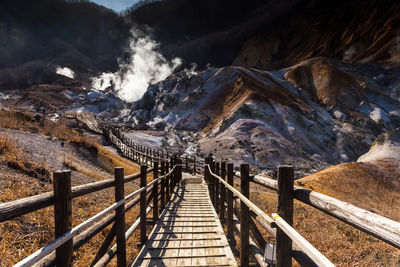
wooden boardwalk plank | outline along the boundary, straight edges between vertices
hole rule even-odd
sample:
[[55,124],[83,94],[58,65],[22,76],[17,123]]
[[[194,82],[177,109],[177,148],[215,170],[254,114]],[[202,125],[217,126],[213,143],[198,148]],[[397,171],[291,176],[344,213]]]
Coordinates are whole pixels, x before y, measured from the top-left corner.
[[203,181],[199,183],[200,176],[195,177],[184,173],[184,180],[176,188],[171,198],[149,236],[149,237],[132,266],[238,266],[228,243],[217,215],[210,201],[207,185]]

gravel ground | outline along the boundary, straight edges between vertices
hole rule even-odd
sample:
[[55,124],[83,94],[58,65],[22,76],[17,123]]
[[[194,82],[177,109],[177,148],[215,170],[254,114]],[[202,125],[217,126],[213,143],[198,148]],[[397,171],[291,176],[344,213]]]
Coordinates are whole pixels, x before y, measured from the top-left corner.
[[[110,179],[112,175],[104,170],[97,164],[93,156],[86,149],[78,148],[74,145],[68,142],[62,141],[53,137],[15,130],[9,129],[3,130],[1,132],[7,132],[9,137],[16,140],[17,146],[22,148],[25,154],[28,158],[31,161],[42,164],[50,171],[55,171],[65,169],[69,169],[62,163],[66,160],[71,160],[89,171],[103,175],[105,179]],[[76,171],[72,171],[72,184],[74,185],[86,183],[94,181],[93,178],[88,177]]]

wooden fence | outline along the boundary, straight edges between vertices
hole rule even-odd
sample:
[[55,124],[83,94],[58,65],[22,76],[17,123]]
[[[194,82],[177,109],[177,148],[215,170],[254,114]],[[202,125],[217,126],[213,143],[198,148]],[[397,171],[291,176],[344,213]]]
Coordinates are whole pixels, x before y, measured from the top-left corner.
[[120,153],[127,158],[139,164],[146,165],[151,167],[153,162],[161,159],[164,160],[168,160],[173,156],[177,156],[182,160],[183,164],[184,170],[195,174],[204,172],[203,171],[204,160],[198,156],[194,155],[194,156],[185,155],[181,156],[179,153],[174,155],[165,150],[153,149],[136,143],[126,135],[118,128],[99,124],[93,117],[85,113],[76,113],[76,119],[83,123],[87,128],[94,132],[102,135],[119,150]]
[[[208,184],[212,201],[222,221],[226,221],[228,240],[234,241],[234,227],[240,234],[240,254],[242,266],[247,266],[250,251],[260,266],[267,266],[263,258],[266,241],[257,226],[256,222],[277,240],[276,248],[277,266],[291,266],[291,257],[303,266],[333,266],[330,262],[292,228],[293,222],[293,201],[296,199],[322,211],[395,247],[400,249],[400,223],[328,196],[309,190],[294,185],[294,171],[292,166],[278,166],[277,180],[275,180],[257,175],[253,176],[249,175],[248,165],[244,164],[240,166],[240,171],[234,172],[233,164],[228,164],[224,162],[216,162],[211,158],[206,158],[205,178]],[[263,212],[249,200],[249,185],[250,181],[278,192],[278,200],[277,213],[269,216]],[[233,187],[234,178],[240,178],[240,192]]]
[[[49,206],[54,204],[55,228],[55,240],[18,263],[14,266],[46,266],[50,265],[65,266],[71,266],[73,252],[86,243],[95,235],[113,223],[113,225],[90,265],[95,266],[105,266],[117,254],[117,266],[126,266],[126,242],[136,230],[140,228],[140,241],[143,245],[146,238],[146,227],[149,222],[146,218],[149,212],[153,210],[153,219],[157,219],[159,212],[163,210],[172,193],[175,186],[182,178],[182,163],[175,158],[169,162],[161,161],[160,168],[158,160],[154,162],[154,167],[150,169],[142,164],[140,173],[124,176],[124,170],[120,167],[115,168],[114,175],[114,180],[109,180],[71,187],[71,171],[61,171],[53,173],[53,184],[54,191],[18,200],[0,204],[0,217],[2,222],[24,214]],[[76,226],[72,228],[72,199],[81,196],[110,187],[115,187],[115,202],[104,210]],[[134,224],[127,229],[125,223],[125,213],[140,203],[140,213]],[[127,196],[124,193],[124,184],[140,178],[140,188]],[[147,173],[153,173],[154,180],[147,184]],[[115,236],[117,242],[111,249],[107,250]],[[114,210],[116,214],[111,214]]]
[[[395,247],[400,249],[400,223],[328,196],[306,189],[294,186],[293,166],[278,166],[277,181],[257,175],[249,175],[249,165],[241,164],[239,172],[234,172],[234,166],[225,162],[216,162],[210,157],[203,160],[199,158],[181,157],[164,152],[137,145],[124,135],[119,129],[103,127],[88,119],[83,119],[90,129],[104,135],[126,157],[142,165],[140,173],[124,176],[123,168],[115,168],[114,179],[107,180],[71,187],[71,171],[54,172],[53,177],[54,191],[0,204],[0,223],[25,214],[54,205],[56,239],[20,262],[15,266],[47,266],[55,263],[59,266],[70,266],[72,261],[72,253],[105,228],[113,224],[92,262],[90,266],[105,266],[117,254],[117,266],[126,266],[126,242],[136,230],[140,229],[140,243],[144,244],[146,238],[146,225],[150,223],[145,217],[153,210],[153,219],[157,219],[160,211],[164,210],[176,184],[182,179],[182,171],[197,173],[204,171],[204,177],[209,187],[210,196],[222,222],[227,225],[227,237],[233,247],[235,243],[234,232],[240,233],[240,256],[241,266],[248,266],[250,253],[254,257],[260,266],[268,266],[263,257],[266,241],[256,223],[277,240],[277,266],[291,266],[291,257],[303,266],[333,266],[333,264],[293,229],[293,201],[296,199],[322,211]],[[80,224],[72,228],[72,199],[111,187],[115,188],[115,202],[109,207]],[[249,200],[249,185],[250,181],[278,192],[277,213],[269,216]],[[138,218],[127,230],[125,223],[125,214],[139,203],[140,212]],[[140,188],[126,197],[124,193],[124,184],[140,178]],[[240,179],[240,190],[235,189],[233,182],[235,178]],[[154,180],[146,184],[148,173],[153,173]],[[117,242],[108,250],[115,236]]]

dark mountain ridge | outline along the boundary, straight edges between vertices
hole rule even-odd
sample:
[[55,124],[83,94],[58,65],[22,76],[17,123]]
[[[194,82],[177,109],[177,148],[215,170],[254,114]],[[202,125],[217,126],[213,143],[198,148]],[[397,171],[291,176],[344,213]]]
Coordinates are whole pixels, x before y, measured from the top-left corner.
[[209,0],[199,1],[174,0],[151,3],[125,15],[139,25],[148,25],[153,38],[162,43],[162,51],[167,55],[181,56],[186,62],[197,62],[201,67],[209,63],[216,66],[236,65],[270,70],[288,67],[312,57],[321,56],[349,61],[376,62],[384,61],[399,62],[399,47],[397,38],[400,4],[392,1],[303,1],[299,0],[283,1],[213,1]]
[[400,45],[397,36],[400,24],[399,17],[400,3],[393,1],[315,1],[293,0],[287,1],[267,0],[238,1],[218,0],[178,0],[152,1],[118,14],[109,9],[87,1],[43,0],[32,1],[22,0],[0,2],[0,76],[2,88],[26,87],[38,83],[55,83],[54,66],[58,65],[70,67],[84,79],[105,71],[112,72],[118,70],[119,63],[128,58],[126,49],[132,35],[131,30],[148,35],[161,44],[160,49],[164,56],[168,58],[179,57],[183,59],[183,68],[195,62],[201,70],[208,64],[217,67],[233,65],[269,70],[285,68],[313,57],[320,56],[341,60],[359,62],[388,62],[396,64],[400,61]]
[[0,67],[14,67],[32,60],[43,60],[50,63],[57,64],[70,65],[76,68],[89,68],[94,70],[117,69],[118,65],[116,61],[117,57],[121,56],[127,37],[127,27],[120,16],[114,12],[101,6],[87,2],[66,2],[62,0],[45,0],[31,1],[17,0],[15,1],[5,1],[0,4],[0,40],[1,44],[0,55]]

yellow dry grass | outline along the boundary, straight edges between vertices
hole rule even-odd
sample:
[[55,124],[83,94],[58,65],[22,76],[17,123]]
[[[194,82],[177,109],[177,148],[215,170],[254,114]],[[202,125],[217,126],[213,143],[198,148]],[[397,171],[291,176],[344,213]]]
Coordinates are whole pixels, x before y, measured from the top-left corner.
[[[0,224],[0,266],[11,266],[50,242],[54,239],[54,230],[53,207],[48,207]],[[8,112],[2,111],[0,115],[0,127],[9,128],[54,136],[60,139],[69,141],[94,151],[94,155],[104,170],[111,173],[116,166],[124,167],[125,174],[137,173],[141,169],[138,165],[118,155],[83,135],[63,125],[48,121],[41,125],[28,115],[13,111]],[[73,199],[73,227],[99,212],[114,202],[114,190],[111,188]],[[50,181],[41,182],[37,179],[26,176],[22,179],[5,178],[10,182],[1,185],[0,203],[10,201],[52,190],[52,185]],[[97,252],[109,230],[110,226],[98,234],[74,253],[74,265],[79,266],[87,266]],[[27,158],[24,154],[22,149],[17,147],[15,141],[5,132],[0,138],[0,152],[3,161],[27,162]],[[95,180],[109,179],[82,165],[76,155],[64,156],[64,162],[80,173]],[[137,253],[138,233],[135,233],[127,243],[128,263],[132,261]],[[127,228],[138,218],[138,205],[126,213]],[[138,189],[138,182],[131,182],[125,185],[125,195]],[[152,180],[152,175],[148,174],[148,181]],[[32,166],[36,163],[30,162]],[[114,260],[111,265],[115,264]]]
[[[294,206],[294,228],[313,245],[337,266],[391,266],[396,267],[400,266],[400,250],[389,245],[326,214],[296,200]],[[374,176],[368,176],[372,171],[360,166],[356,163],[347,163],[336,166],[302,179],[298,180],[297,184],[334,197],[363,208],[370,210],[400,222],[400,214],[398,210],[400,203],[400,192],[394,190]],[[255,184],[250,185],[250,199],[268,214],[276,212],[277,202],[276,192]],[[266,231],[262,231],[265,237],[269,236]]]
[[126,175],[128,175],[134,173],[140,172],[140,166],[127,159],[124,158],[116,154],[104,147],[96,143],[95,147],[97,148],[98,152],[98,158],[100,162],[104,164],[104,167],[108,167],[112,169],[117,166],[125,168],[124,169],[124,171]]
[[[44,209],[24,215],[12,220],[0,223],[0,266],[11,266],[15,263],[31,254],[39,248],[47,244],[51,240],[54,227],[53,214],[53,207],[49,207]],[[28,179],[21,180],[14,178],[9,178],[7,183],[1,187],[0,203],[19,199],[39,193],[45,192],[51,190],[51,185],[47,183],[43,183],[36,179]],[[2,177],[3,181],[6,179]]]
[[13,129],[35,133],[43,135],[47,135],[58,138],[62,140],[67,140],[76,143],[86,142],[87,137],[72,129],[67,126],[61,122],[55,122],[48,119],[44,117],[35,117],[33,114],[17,111],[11,108],[10,110],[0,110],[0,127],[3,128]]
[[[344,163],[327,169],[296,181],[298,185],[308,188],[350,203],[359,207],[369,210],[387,217],[400,222],[400,211],[395,207],[400,207],[400,191],[393,187],[385,177],[387,177],[384,170],[380,170],[379,166],[375,164],[353,162],[351,163]],[[394,174],[397,172],[391,172]]]

